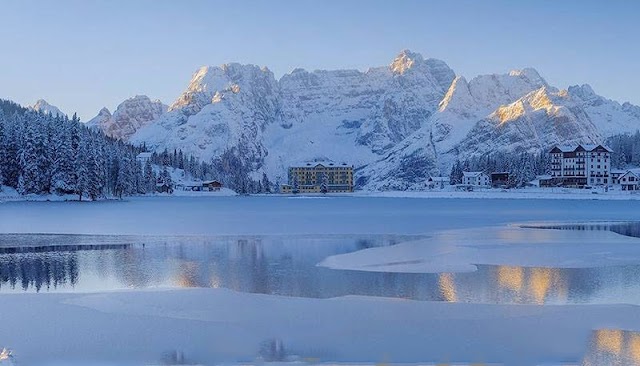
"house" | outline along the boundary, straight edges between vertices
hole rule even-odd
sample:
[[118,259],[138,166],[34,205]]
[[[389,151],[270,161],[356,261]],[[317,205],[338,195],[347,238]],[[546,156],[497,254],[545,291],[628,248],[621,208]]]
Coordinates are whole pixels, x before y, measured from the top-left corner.
[[141,152],[143,153],[139,153],[136,157],[136,160],[142,164],[143,166],[147,163],[146,162],[150,160],[153,154],[152,152]]
[[463,179],[462,184],[469,186],[486,187],[490,187],[490,177],[485,173],[480,171],[472,172],[468,172],[464,171],[463,174]]
[[214,191],[220,191],[222,187],[222,183],[218,182],[220,181],[212,180],[214,181],[206,181],[202,183],[202,186],[203,190]]
[[557,146],[550,150],[551,160],[551,176],[561,181],[563,186],[581,188],[587,186],[608,185],[613,183],[611,176],[611,157],[612,150],[604,145],[575,145],[573,146]]
[[157,183],[156,186],[156,191],[160,193],[169,193],[169,194],[173,193],[173,189],[172,186],[166,183],[162,182],[163,183]]
[[624,174],[629,170],[612,169],[611,172],[611,183],[616,184],[620,184],[619,178]]
[[537,185],[539,187],[552,187],[556,186],[560,184],[560,182],[555,179],[550,175],[540,175],[536,177]]
[[501,188],[508,187],[509,185],[509,173],[507,172],[494,172],[492,173],[491,174],[491,186],[494,188]]
[[285,194],[296,193],[342,193],[353,192],[353,166],[344,163],[322,162],[311,162],[298,166],[289,167],[289,179],[288,184],[282,186],[280,192]]
[[630,170],[620,176],[619,180],[621,187],[622,191],[635,191],[639,190],[640,176],[635,172]]
[[428,189],[444,189],[445,186],[449,186],[450,184],[450,177],[444,177],[430,176],[427,181],[427,185]]

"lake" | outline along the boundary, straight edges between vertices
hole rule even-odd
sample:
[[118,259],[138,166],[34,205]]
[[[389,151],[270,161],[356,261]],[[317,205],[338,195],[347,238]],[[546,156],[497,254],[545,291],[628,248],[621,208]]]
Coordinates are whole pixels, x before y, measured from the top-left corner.
[[[419,235],[298,235],[153,237],[145,236],[2,234],[0,238],[0,293],[15,292],[96,292],[133,288],[139,289],[159,287],[202,287],[227,288],[242,292],[301,297],[326,298],[350,295],[363,295],[436,301],[505,304],[640,304],[640,265],[631,265],[568,269],[507,266],[479,266],[477,272],[426,274],[365,272],[334,270],[315,266],[326,257],[373,247],[387,246],[427,237]],[[610,230],[624,235],[638,236],[640,226],[636,223],[560,224],[538,226],[539,229],[568,230]]]

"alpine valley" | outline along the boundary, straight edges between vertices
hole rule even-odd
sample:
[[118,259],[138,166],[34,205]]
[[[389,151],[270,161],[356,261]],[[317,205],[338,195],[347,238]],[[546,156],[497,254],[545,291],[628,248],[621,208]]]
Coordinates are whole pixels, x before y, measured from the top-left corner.
[[356,70],[312,71],[296,69],[277,80],[269,69],[235,63],[203,67],[194,74],[186,90],[168,107],[145,96],[137,96],[123,102],[112,115],[106,108],[87,124],[114,137],[158,151],[180,149],[207,162],[230,150],[237,155],[256,178],[265,173],[274,181],[285,181],[288,166],[310,161],[333,161],[355,165],[358,188],[374,190],[391,190],[422,189],[429,175],[448,175],[455,160],[497,153],[539,152],[555,144],[598,143],[615,134],[635,132],[640,126],[640,107],[610,100],[596,94],[589,85],[574,86],[561,90],[549,85],[536,70],[528,68],[503,74],[482,75],[469,80],[457,75],[445,62],[404,50],[388,66],[371,68],[364,72]]

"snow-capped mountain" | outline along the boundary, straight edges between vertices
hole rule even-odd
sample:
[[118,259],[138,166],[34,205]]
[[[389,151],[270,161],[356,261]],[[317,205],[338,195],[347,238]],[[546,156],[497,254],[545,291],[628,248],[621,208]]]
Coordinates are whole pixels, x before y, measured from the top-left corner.
[[36,103],[28,107],[30,109],[54,116],[60,115],[61,116],[66,116],[66,114],[62,112],[59,108],[50,104],[46,101],[43,99],[39,99]]
[[426,58],[409,51],[402,51],[388,66],[359,70],[310,71],[296,69],[277,80],[267,68],[235,63],[201,68],[193,76],[187,88],[165,113],[147,113],[143,119],[136,118],[141,109],[130,108],[123,123],[113,122],[116,118],[104,110],[92,122],[113,136],[127,138],[134,143],[145,143],[153,149],[179,149],[209,161],[231,148],[258,174],[265,172],[273,179],[285,180],[287,166],[310,160],[329,160],[352,163],[357,169],[357,181],[361,187],[373,189],[408,189],[422,187],[427,176],[448,174],[452,161],[499,151],[538,151],[553,144],[576,142],[588,143],[599,142],[615,133],[635,131],[640,125],[640,108],[628,103],[620,104],[597,95],[588,85],[571,87],[567,90],[559,90],[548,84],[535,69],[527,68],[503,74],[483,75],[468,80],[455,74],[443,61]]
[[139,129],[154,121],[167,111],[168,107],[159,101],[153,101],[148,97],[139,95],[128,99],[121,103],[112,115],[107,108],[103,108],[95,117],[86,123],[90,127],[99,129],[107,135],[115,138],[126,139],[132,135]]

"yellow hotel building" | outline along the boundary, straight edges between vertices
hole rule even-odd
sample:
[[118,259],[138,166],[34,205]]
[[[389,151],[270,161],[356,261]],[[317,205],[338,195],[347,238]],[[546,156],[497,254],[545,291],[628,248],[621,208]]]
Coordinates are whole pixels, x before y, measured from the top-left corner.
[[308,163],[303,166],[295,166],[289,168],[288,177],[288,184],[281,187],[281,193],[289,194],[294,193],[344,193],[353,192],[353,167],[344,163],[339,164],[333,163]]

